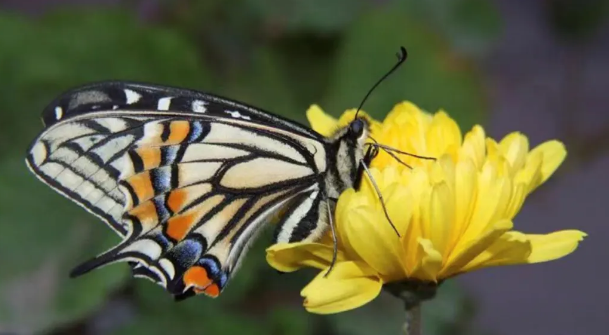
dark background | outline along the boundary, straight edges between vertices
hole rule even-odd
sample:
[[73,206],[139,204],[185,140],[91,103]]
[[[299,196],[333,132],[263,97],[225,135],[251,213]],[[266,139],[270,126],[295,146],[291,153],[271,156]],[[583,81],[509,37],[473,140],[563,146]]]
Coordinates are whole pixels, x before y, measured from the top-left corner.
[[430,112],[444,107],[467,130],[475,123],[483,124],[491,137],[499,138],[514,130],[524,131],[534,145],[555,137],[567,143],[568,159],[549,182],[534,193],[515,220],[516,229],[536,234],[575,227],[590,234],[579,249],[563,260],[538,265],[487,269],[463,276],[443,287],[437,299],[424,306],[425,335],[533,335],[606,334],[609,327],[608,257],[609,119],[609,30],[607,1],[559,0],[429,0],[425,1],[317,0],[102,1],[0,0],[0,313],[0,334],[167,334],[171,332],[195,334],[245,334],[336,335],[398,334],[403,317],[399,302],[385,295],[361,309],[337,315],[321,316],[305,313],[298,293],[315,272],[309,271],[279,277],[264,261],[264,250],[270,241],[267,235],[260,238],[241,270],[218,300],[199,297],[177,304],[162,289],[146,281],[129,279],[126,265],[109,266],[77,280],[67,280],[70,268],[119,241],[116,236],[95,218],[41,184],[27,170],[23,162],[26,146],[42,128],[39,118],[42,108],[64,89],[97,79],[133,79],[188,87],[232,97],[305,123],[304,110],[315,102],[337,117],[346,108],[356,107],[371,84],[394,63],[398,46],[405,45],[411,54],[407,63],[375,92],[363,109],[381,119],[395,103],[408,98]]

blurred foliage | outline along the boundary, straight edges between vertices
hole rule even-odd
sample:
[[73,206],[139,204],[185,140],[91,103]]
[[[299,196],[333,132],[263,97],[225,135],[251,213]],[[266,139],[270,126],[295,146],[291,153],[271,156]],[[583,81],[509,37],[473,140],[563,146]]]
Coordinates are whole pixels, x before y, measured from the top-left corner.
[[[166,334],[171,331],[213,334],[343,334],[398,333],[404,316],[398,302],[385,294],[365,308],[334,316],[318,316],[305,313],[298,292],[314,274],[310,271],[280,276],[266,265],[263,254],[270,237],[262,236],[252,248],[242,268],[219,299],[196,298],[176,303],[161,289],[145,281],[129,279],[127,265],[111,265],[76,280],[67,280],[68,270],[119,241],[101,222],[37,181],[23,165],[24,150],[41,129],[39,113],[59,92],[87,82],[109,79],[128,79],[188,87],[227,96],[303,122],[305,109],[314,102],[337,117],[344,109],[357,107],[367,91],[395,62],[393,55],[402,44],[409,49],[409,61],[373,93],[363,109],[380,119],[397,103],[408,98],[430,112],[444,108],[466,128],[484,120],[485,98],[478,72],[471,58],[488,49],[499,29],[498,15],[490,2],[483,0],[384,1],[342,0],[336,2],[261,0],[200,1],[166,0],[152,18],[143,23],[130,8],[65,7],[35,19],[0,12],[0,69],[5,87],[0,93],[3,110],[0,125],[0,288],[0,332],[12,329],[24,333],[71,334]],[[445,285],[438,297],[425,308],[426,334],[473,334],[463,322],[469,301],[454,285]],[[117,301],[127,305],[128,317],[120,323],[113,313],[122,313],[112,307]]]

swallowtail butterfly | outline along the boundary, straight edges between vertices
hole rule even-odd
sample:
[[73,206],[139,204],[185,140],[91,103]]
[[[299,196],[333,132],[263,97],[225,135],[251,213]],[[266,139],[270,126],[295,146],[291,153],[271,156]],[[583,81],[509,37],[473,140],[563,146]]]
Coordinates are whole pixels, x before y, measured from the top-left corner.
[[[364,145],[369,136],[369,123],[364,117],[357,117],[348,125],[327,138],[299,124],[250,106],[213,95],[185,89],[130,82],[101,82],[67,91],[44,109],[42,117],[45,128],[29,147],[26,163],[43,182],[105,221],[123,239],[121,243],[74,269],[71,276],[77,276],[110,263],[128,261],[134,276],[150,279],[177,297],[184,298],[200,293],[215,297],[222,292],[256,233],[280,210],[282,216],[275,229],[274,242],[315,241],[331,226],[332,209],[341,192],[359,184],[366,164],[378,151],[379,146],[364,152]],[[402,47],[402,57],[394,69],[406,58]]]

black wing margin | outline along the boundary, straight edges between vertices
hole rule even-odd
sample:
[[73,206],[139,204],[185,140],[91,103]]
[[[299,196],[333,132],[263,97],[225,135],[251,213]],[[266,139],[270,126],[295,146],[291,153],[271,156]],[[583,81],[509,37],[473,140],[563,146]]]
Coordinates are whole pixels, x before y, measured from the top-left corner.
[[177,112],[194,116],[203,114],[208,116],[215,117],[238,119],[275,127],[317,140],[324,139],[321,135],[310,129],[294,121],[286,119],[249,105],[215,95],[188,89],[136,82],[116,81],[105,81],[79,87],[66,92],[45,108],[42,117],[45,126],[49,127],[62,120],[87,113],[93,113],[97,111],[123,110],[130,111],[145,111],[149,113],[158,113]]

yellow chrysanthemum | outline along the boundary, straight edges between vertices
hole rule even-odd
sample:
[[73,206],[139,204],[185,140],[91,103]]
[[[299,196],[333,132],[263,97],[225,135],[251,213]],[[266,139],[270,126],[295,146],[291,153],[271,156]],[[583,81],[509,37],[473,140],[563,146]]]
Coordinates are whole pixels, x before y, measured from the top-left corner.
[[[512,230],[512,221],[529,193],[549,178],[566,157],[566,150],[559,141],[548,141],[529,151],[528,139],[520,133],[511,133],[498,143],[486,137],[483,128],[477,125],[463,137],[455,121],[442,111],[432,115],[423,112],[411,103],[405,102],[396,106],[382,123],[373,122],[373,137],[381,143],[412,154],[438,158],[430,161],[400,154],[400,159],[412,168],[404,166],[386,153],[381,153],[373,162],[371,172],[383,195],[388,212],[401,237],[397,235],[386,219],[377,195],[368,179],[359,191],[349,189],[340,196],[335,213],[335,221],[339,244],[338,260],[328,276],[324,276],[332,258],[333,246],[328,234],[318,243],[276,244],[267,250],[267,260],[277,270],[289,272],[304,266],[316,267],[323,270],[301,293],[305,299],[304,305],[309,311],[319,313],[334,313],[359,307],[376,297],[384,284],[408,280],[414,280],[434,283],[461,273],[491,266],[542,262],[556,259],[571,253],[586,234],[576,230],[561,231],[543,235],[527,234]],[[318,106],[312,106],[306,114],[316,131],[326,135],[353,119],[353,111],[349,111],[338,121],[327,115]]]

